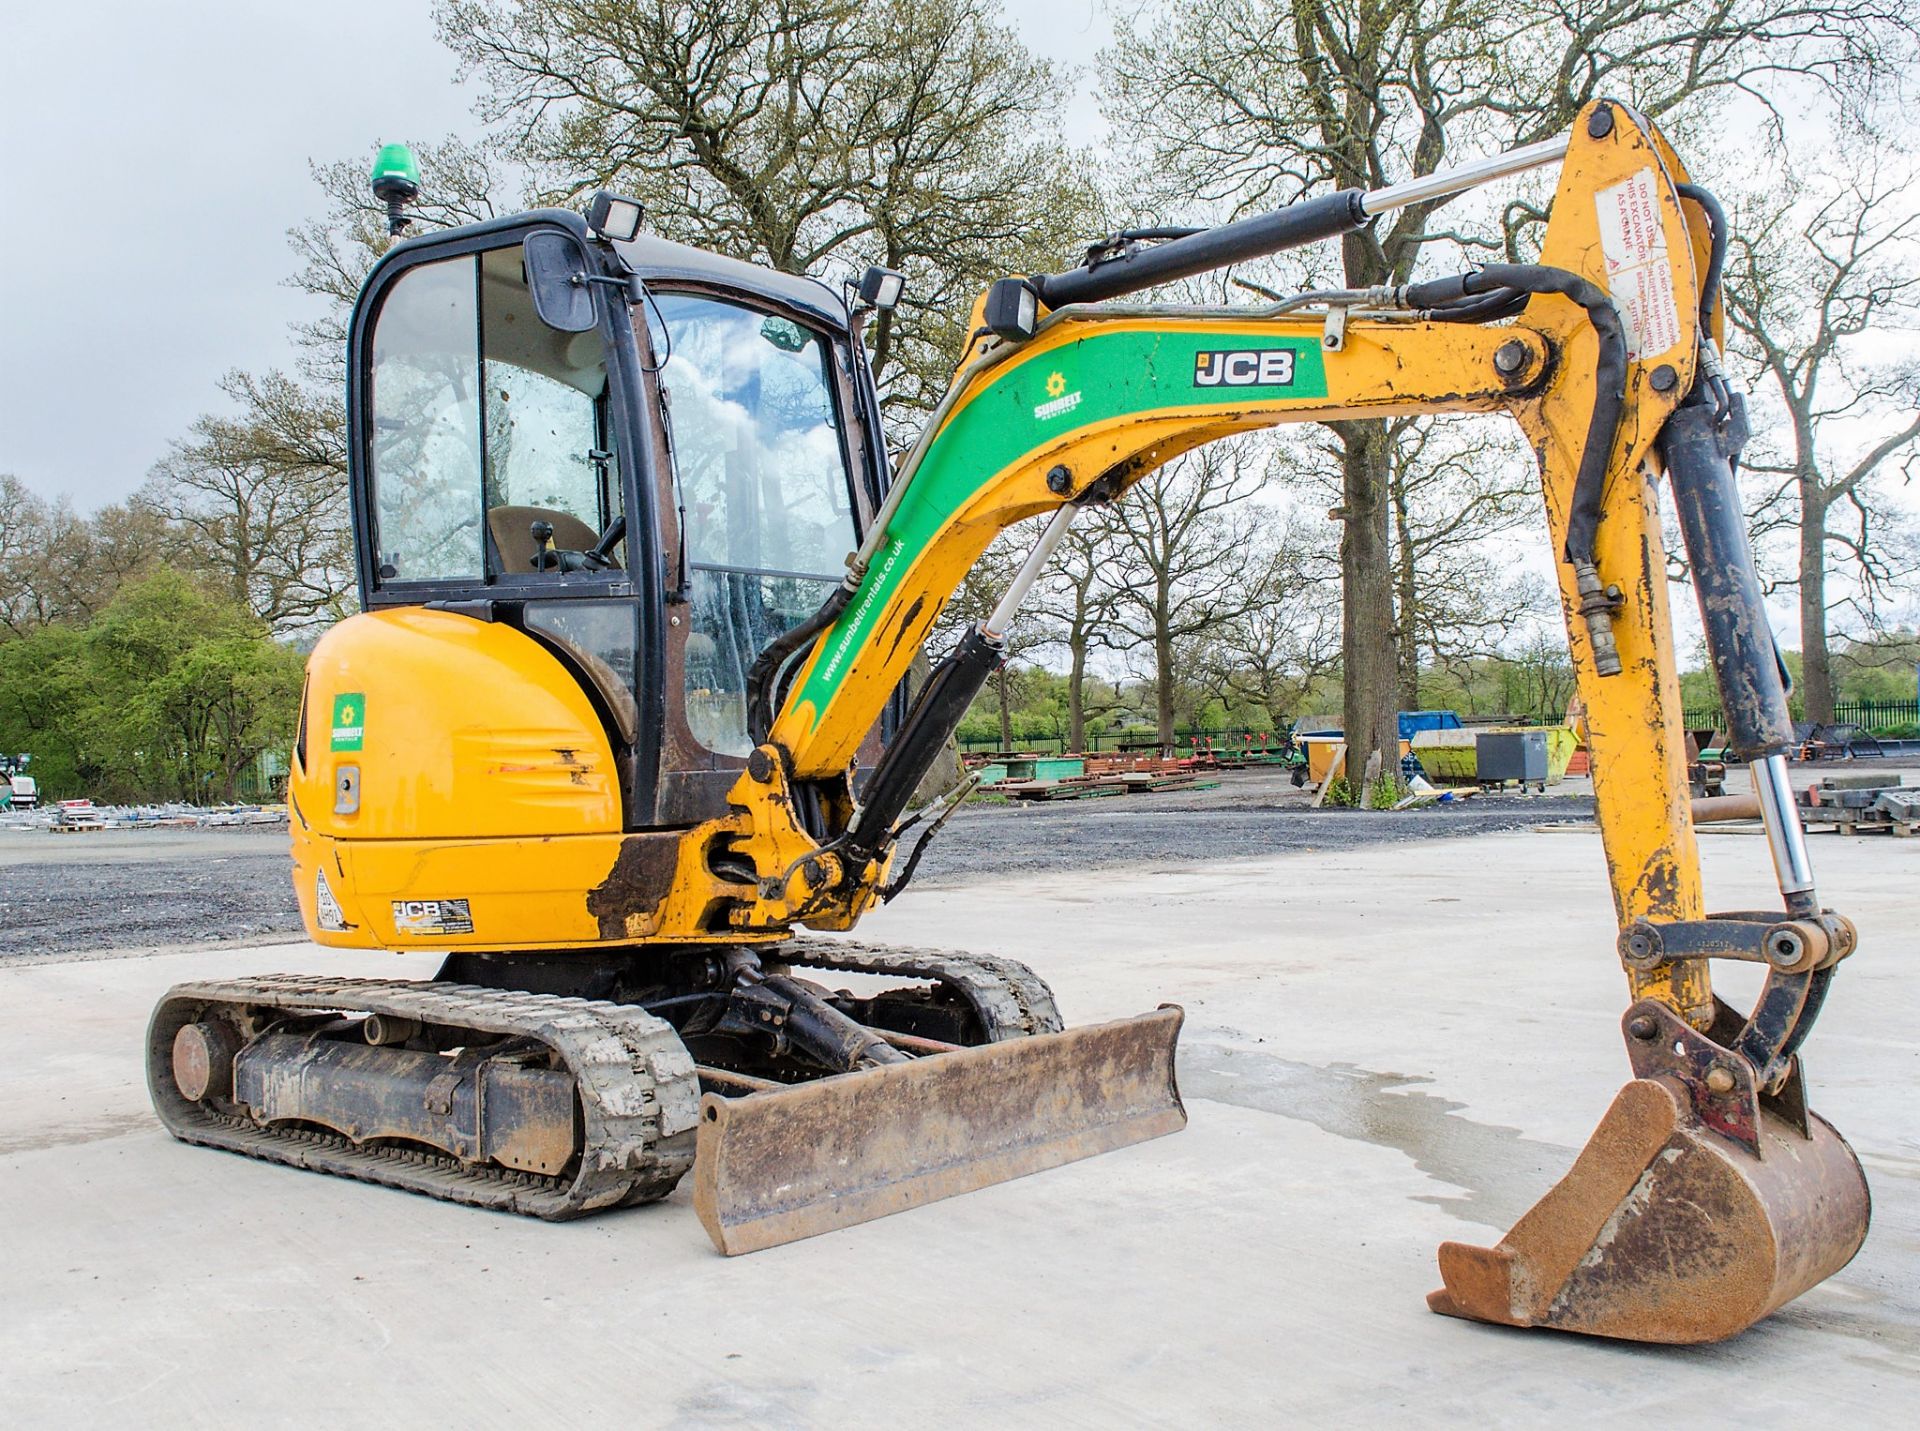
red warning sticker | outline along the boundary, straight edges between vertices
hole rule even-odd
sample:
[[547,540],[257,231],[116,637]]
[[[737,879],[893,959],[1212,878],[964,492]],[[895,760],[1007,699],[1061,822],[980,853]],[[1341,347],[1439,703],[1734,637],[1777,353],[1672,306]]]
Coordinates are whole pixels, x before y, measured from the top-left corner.
[[1609,289],[1622,316],[1631,361],[1659,356],[1680,342],[1681,333],[1655,172],[1649,167],[1596,195],[1596,208]]

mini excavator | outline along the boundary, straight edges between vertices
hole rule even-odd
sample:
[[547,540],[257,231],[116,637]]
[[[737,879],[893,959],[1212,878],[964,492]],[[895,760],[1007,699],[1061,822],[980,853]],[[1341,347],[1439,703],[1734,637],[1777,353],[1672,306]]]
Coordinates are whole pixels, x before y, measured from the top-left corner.
[[[1631,998],[1622,1023],[1633,1075],[1564,1179],[1495,1246],[1443,1245],[1435,1311],[1491,1322],[1682,1344],[1730,1337],[1844,1266],[1865,1238],[1869,1193],[1852,1149],[1809,1108],[1800,1051],[1855,928],[1819,903],[1787,778],[1788,702],[1733,482],[1746,419],[1717,361],[1727,217],[1646,120],[1619,102],[1593,103],[1566,137],[1382,190],[1337,192],[1200,232],[1116,234],[1069,272],[1002,279],[979,298],[959,371],[910,452],[890,470],[862,326],[900,300],[901,275],[875,268],[847,292],[644,236],[637,203],[602,192],[584,213],[542,210],[398,242],[371,272],[351,322],[348,404],[360,613],[332,628],[310,657],[288,788],[298,898],[312,939],[328,949],[438,951],[431,981],[287,975],[182,984],[165,995],[148,1033],[149,1086],[161,1119],[183,1141],[553,1220],[663,1198],[691,1169],[697,1214],[723,1253],[768,1247],[1179,1130],[1176,1009],[1065,1031],[1046,983],[1011,960],[834,938],[902,889],[962,790],[914,810],[913,797],[1001,654],[1009,621],[1072,520],[1183,451],[1224,436],[1287,423],[1432,412],[1510,413],[1537,449]],[[1152,287],[1358,229],[1397,207],[1556,162],[1561,171],[1538,262],[1488,264],[1454,277],[1228,308],[1118,301]],[[1692,822],[1657,488],[1670,489],[1735,750],[1753,772],[1782,907],[1707,913]],[[1042,530],[1002,601],[907,699],[908,669],[938,612],[996,533],[1031,518]],[[1758,964],[1765,988],[1744,1015],[1714,996],[1711,961]],[[404,153],[385,152],[374,178],[395,213],[418,182]]]

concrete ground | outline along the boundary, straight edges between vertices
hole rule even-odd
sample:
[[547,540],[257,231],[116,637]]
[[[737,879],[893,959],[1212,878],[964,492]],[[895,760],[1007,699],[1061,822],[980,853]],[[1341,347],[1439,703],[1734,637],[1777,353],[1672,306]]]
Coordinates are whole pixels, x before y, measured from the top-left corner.
[[[1920,989],[1920,841],[1816,840],[1825,897],[1857,920],[1863,937],[1807,1050],[1815,1102],[1860,1151],[1877,1200],[1874,1232],[1850,1268],[1740,1339],[1714,1348],[1654,1349],[1460,1323],[1425,1311],[1440,1240],[1492,1240],[1563,1171],[1627,1073],[1617,1026],[1624,1005],[1596,834],[1575,828],[1159,868],[1138,866],[917,891],[863,924],[862,936],[996,951],[1029,960],[1054,980],[1069,1023],[1100,1021],[1177,999],[1189,1010],[1180,1069],[1192,1123],[1179,1135],[832,1235],[730,1261],[712,1253],[686,1198],[564,1226],[539,1224],[172,1144],[151,1120],[138,1066],[144,1019],[158,993],[178,979],[279,968],[427,974],[422,956],[327,956],[304,944],[0,966],[8,1035],[0,1081],[0,1422],[261,1425],[344,1418],[395,1424],[723,1427],[1423,1425],[1905,1423],[1920,1376]],[[1704,835],[1712,905],[1754,908],[1772,895],[1762,840]]]

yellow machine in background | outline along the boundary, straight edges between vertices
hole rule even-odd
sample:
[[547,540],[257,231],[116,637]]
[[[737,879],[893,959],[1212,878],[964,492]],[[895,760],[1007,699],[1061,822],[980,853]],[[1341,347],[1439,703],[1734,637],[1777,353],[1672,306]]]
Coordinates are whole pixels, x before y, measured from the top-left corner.
[[[149,1050],[155,1106],[182,1139],[553,1218],[661,1197],[692,1166],[699,1214],[723,1251],[749,1251],[1175,1130],[1185,1121],[1173,1079],[1178,1010],[1065,1033],[1043,981],[1011,961],[802,937],[796,929],[843,931],[903,887],[951,801],[909,815],[910,798],[1000,656],[1008,623],[1074,516],[1197,444],[1283,423],[1429,412],[1510,412],[1538,450],[1633,1001],[1625,1022],[1634,1075],[1570,1174],[1497,1248],[1443,1247],[1437,1311],[1662,1342],[1729,1336],[1846,1263],[1866,1232],[1866,1186],[1847,1144],[1808,1110],[1797,1052],[1853,929],[1818,904],[1784,775],[1786,705],[1732,485],[1744,417],[1715,359],[1726,219],[1644,119],[1603,101],[1565,139],[1385,191],[1346,191],[1165,243],[1119,234],[1067,273],[1003,280],[980,299],[956,380],[898,472],[888,473],[860,323],[898,298],[899,275],[870,271],[853,308],[824,286],[639,236],[639,206],[605,194],[581,217],[547,210],[399,244],[371,275],[353,321],[349,407],[362,614],[330,631],[311,658],[290,791],[298,892],[312,937],[329,947],[445,950],[440,978],[424,984],[295,976],[180,986],[156,1010]],[[1321,292],[1253,309],[1115,302],[1148,287],[1361,227],[1388,209],[1559,160],[1562,173],[1540,259],[1402,287]],[[1752,762],[1784,895],[1781,911],[1707,916],[1692,828],[1655,481],[1672,485],[1736,747]],[[1045,527],[1003,601],[905,702],[907,669],[940,609],[995,534],[1030,517]],[[1744,1018],[1713,998],[1710,958],[1763,963],[1767,990]],[[875,975],[858,994],[821,978]]]

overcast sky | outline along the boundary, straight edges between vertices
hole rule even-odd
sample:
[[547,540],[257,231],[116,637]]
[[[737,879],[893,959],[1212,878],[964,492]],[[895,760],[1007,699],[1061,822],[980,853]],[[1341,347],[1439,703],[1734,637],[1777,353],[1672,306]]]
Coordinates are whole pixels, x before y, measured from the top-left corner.
[[[44,0],[11,7],[0,27],[0,377],[0,465],[46,495],[68,494],[83,511],[126,496],[196,416],[222,403],[215,383],[230,367],[263,368],[289,361],[288,321],[314,316],[314,301],[283,286],[295,264],[284,234],[322,207],[307,165],[365,152],[378,141],[478,131],[451,56],[434,40],[430,0],[331,0],[316,6],[241,0]],[[1098,0],[1015,0],[1007,7],[1031,44],[1085,70],[1110,31]],[[1071,137],[1091,139],[1099,118],[1084,92],[1069,111]]]

